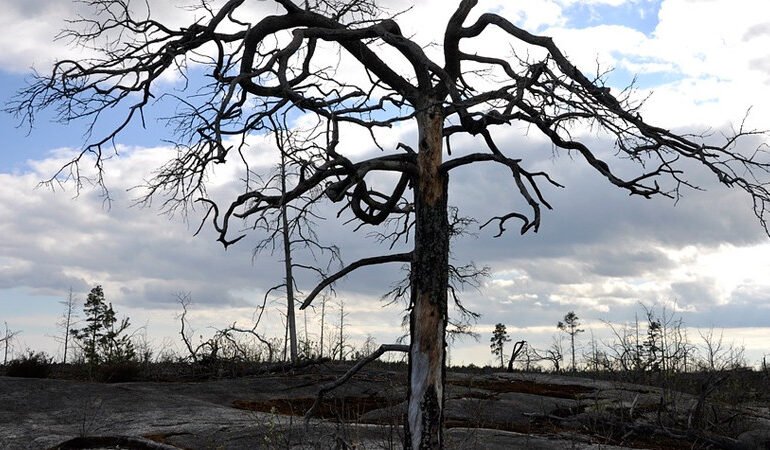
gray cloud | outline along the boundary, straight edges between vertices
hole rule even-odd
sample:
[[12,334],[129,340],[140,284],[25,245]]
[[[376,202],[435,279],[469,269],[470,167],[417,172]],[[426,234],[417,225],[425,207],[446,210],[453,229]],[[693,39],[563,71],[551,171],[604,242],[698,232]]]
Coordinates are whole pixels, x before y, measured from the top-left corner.
[[[544,188],[555,210],[545,212],[541,232],[520,237],[515,226],[498,239],[491,230],[476,230],[477,237],[458,238],[452,254],[459,265],[472,260],[500,272],[515,270],[522,276],[512,286],[471,290],[461,294],[466,307],[514,326],[540,326],[552,324],[571,309],[587,319],[623,321],[633,316],[639,302],[649,303],[674,297],[699,311],[717,303],[713,282],[705,279],[689,283],[668,278],[675,265],[664,250],[686,247],[715,248],[722,244],[753,245],[764,237],[742,192],[722,188],[696,172],[692,175],[708,192],[690,192],[677,204],[664,199],[650,200],[630,198],[595,174],[581,161],[563,157],[554,160],[549,146],[537,141],[511,137],[502,144],[532,158],[529,166],[548,170],[566,189]],[[22,286],[65,294],[70,285],[85,292],[92,284],[101,283],[116,302],[140,309],[177,309],[174,293],[190,291],[199,308],[252,307],[260,303],[265,291],[282,280],[280,255],[261,254],[252,262],[252,245],[260,237],[252,232],[244,241],[224,251],[207,224],[199,237],[191,236],[203,211],[191,211],[188,224],[159,215],[156,208],[129,208],[133,194],[123,191],[137,183],[130,177],[108,177],[115,200],[112,209],[104,211],[100,197],[88,192],[73,200],[69,193],[29,189],[54,163],[38,168],[38,173],[23,175],[0,175],[5,189],[0,195],[0,207],[13,212],[0,226],[8,238],[0,243],[0,253],[14,259],[13,270],[0,269],[5,286]],[[460,207],[463,214],[483,218],[506,212],[518,204],[508,174],[491,165],[483,164],[452,173],[450,202]],[[371,226],[354,231],[355,226],[335,218],[338,206],[325,204],[317,212],[328,219],[317,221],[321,241],[338,244],[347,263],[363,257],[392,252],[368,238]],[[404,276],[399,263],[359,270],[336,284],[339,294],[358,299],[374,314],[382,305],[378,298]],[[148,169],[148,158],[127,150],[121,158],[109,162],[108,171],[136,175]],[[213,188],[212,195],[229,199],[237,188],[226,183]],[[307,293],[318,278],[306,272],[299,277],[300,289]],[[350,318],[366,322],[370,316],[362,312]],[[396,315],[400,305],[388,308],[387,316]],[[400,139],[407,142],[414,136],[407,131]],[[296,258],[311,262],[307,254],[299,253]],[[402,251],[407,247],[399,246],[392,251]]]
[[[770,307],[767,301],[767,292],[763,302],[734,300],[727,304],[715,306],[708,311],[701,314],[689,313],[684,316],[684,320],[688,326],[703,328],[718,328],[770,327]],[[724,337],[728,342],[733,340],[731,336],[727,335]]]
[[[749,63],[749,67],[754,70],[770,75],[770,59],[770,55],[760,58],[752,59]],[[766,83],[770,83],[770,76],[766,77]]]
[[743,38],[744,41],[748,41],[753,39],[767,35],[770,35],[770,21],[765,23],[758,24],[749,28],[744,35]]
[[[1,70],[11,72],[27,72],[30,67],[45,68],[54,61],[67,58],[82,59],[91,52],[75,48],[69,39],[54,39],[62,30],[69,29],[79,30],[89,25],[66,22],[81,17],[87,19],[95,19],[97,8],[89,6],[86,2],[51,0],[6,1],[3,5],[3,13],[0,17],[0,26],[5,32],[0,38],[0,45],[4,50],[0,55]],[[203,10],[190,7],[199,6],[199,2],[188,0],[149,0],[149,5],[153,18],[173,29],[194,23],[206,14]],[[249,2],[241,8],[245,17],[253,17],[282,10],[274,2]],[[146,15],[145,2],[131,2],[131,10],[135,17],[143,19]]]
[[635,243],[631,238],[623,248],[593,249],[588,256],[592,257],[591,272],[601,276],[617,277],[632,276],[639,276],[664,270],[672,267],[673,263],[666,254],[657,249],[651,249],[644,243]]
[[718,288],[715,279],[703,278],[696,281],[680,282],[672,283],[671,287],[672,291],[676,298],[686,299],[686,303],[698,305],[698,310],[707,310],[718,304],[719,300]]

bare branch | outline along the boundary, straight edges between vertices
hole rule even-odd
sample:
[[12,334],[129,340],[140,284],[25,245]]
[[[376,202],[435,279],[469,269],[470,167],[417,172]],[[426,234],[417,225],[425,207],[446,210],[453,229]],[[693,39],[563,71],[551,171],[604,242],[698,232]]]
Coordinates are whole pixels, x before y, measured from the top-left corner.
[[412,252],[364,258],[352,263],[341,270],[329,276],[320,282],[306,298],[299,309],[304,309],[309,306],[317,295],[327,287],[356,269],[367,266],[395,262],[410,262],[412,257]]
[[306,424],[308,423],[323,400],[325,395],[342,385],[346,382],[366,365],[375,360],[387,352],[409,352],[409,345],[393,344],[382,344],[378,349],[366,357],[360,360],[346,372],[343,376],[332,382],[324,385],[320,388],[316,398],[310,409],[305,413],[304,418]]

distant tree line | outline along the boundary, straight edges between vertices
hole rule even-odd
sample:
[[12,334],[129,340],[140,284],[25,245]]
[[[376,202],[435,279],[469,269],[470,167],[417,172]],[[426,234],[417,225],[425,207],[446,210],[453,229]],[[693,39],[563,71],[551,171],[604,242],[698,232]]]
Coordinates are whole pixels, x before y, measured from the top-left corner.
[[[165,341],[156,356],[142,329],[132,328],[130,317],[121,317],[107,297],[102,286],[98,285],[92,288],[80,306],[71,289],[65,300],[61,301],[64,310],[56,324],[61,332],[53,338],[61,345],[59,363],[85,367],[90,378],[100,377],[99,373],[117,366],[124,368],[140,363],[157,362],[189,363],[212,367],[225,362],[252,362],[300,364],[304,361],[326,359],[341,361],[366,358],[377,351],[378,346],[375,338],[368,334],[360,345],[355,344],[346,328],[347,316],[343,298],[332,302],[326,294],[320,298],[320,332],[314,332],[308,322],[308,311],[301,311],[302,326],[293,326],[296,333],[296,355],[289,353],[291,337],[288,315],[282,314],[287,333],[284,338],[264,336],[259,330],[266,303],[259,308],[259,313],[253,323],[246,325],[234,323],[214,328],[208,336],[197,332],[191,325],[189,315],[193,301],[190,293],[175,294],[182,312],[177,316],[183,349],[182,353],[177,353],[172,343]],[[15,361],[25,367],[34,366],[29,372],[37,376],[49,372],[38,370],[38,366],[53,364],[54,358],[44,352],[25,351],[13,356],[13,341],[21,332],[4,323],[4,328],[0,330],[0,362],[4,367]],[[335,307],[336,311],[329,311],[329,306]]]
[[[682,318],[664,309],[658,311],[653,307],[642,305],[642,319],[637,314],[631,322],[620,324],[603,321],[612,334],[610,339],[598,341],[593,336],[585,346],[580,346],[579,335],[585,332],[580,319],[574,311],[570,311],[557,323],[556,328],[569,338],[570,371],[578,370],[641,373],[645,372],[662,373],[729,370],[748,366],[744,347],[725,341],[723,333],[712,329],[696,331],[699,337],[694,340],[689,335]],[[550,346],[544,349],[533,348],[525,341],[518,341],[511,351],[508,370],[513,370],[513,362],[518,361],[522,369],[530,370],[535,362],[541,370],[549,365],[553,371],[561,371],[564,366],[565,351],[562,339],[555,335]],[[505,360],[504,344],[511,341],[504,324],[497,323],[492,333],[490,349],[502,369]],[[765,357],[761,363],[764,369],[767,363]]]

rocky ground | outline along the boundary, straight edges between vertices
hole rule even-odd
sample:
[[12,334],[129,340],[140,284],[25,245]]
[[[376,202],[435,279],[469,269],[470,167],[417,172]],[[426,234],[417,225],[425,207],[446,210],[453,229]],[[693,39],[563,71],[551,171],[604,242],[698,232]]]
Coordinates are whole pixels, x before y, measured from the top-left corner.
[[[99,448],[171,449],[334,448],[380,449],[401,448],[401,427],[406,395],[404,372],[367,369],[333,392],[306,425],[302,417],[312,404],[320,386],[341,376],[345,367],[323,365],[293,373],[196,382],[142,382],[109,384],[62,380],[0,377],[0,449]],[[445,436],[448,449],[623,449],[627,448],[678,449],[703,448],[770,449],[770,410],[764,405],[709,405],[698,412],[698,397],[647,386],[546,374],[506,373],[468,374],[450,373],[448,377]]]

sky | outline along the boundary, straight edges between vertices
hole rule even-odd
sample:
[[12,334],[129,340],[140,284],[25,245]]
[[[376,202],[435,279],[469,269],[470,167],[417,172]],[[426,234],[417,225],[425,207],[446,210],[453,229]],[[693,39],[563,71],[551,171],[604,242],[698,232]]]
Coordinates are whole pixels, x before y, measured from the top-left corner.
[[[688,178],[704,189],[684,191],[680,200],[632,198],[598,177],[580,160],[557,154],[543,138],[515,125],[497,136],[513,153],[525,155],[530,166],[545,169],[566,188],[545,190],[554,210],[545,213],[540,231],[521,236],[514,230],[498,238],[487,228],[453,242],[453,261],[490,267],[490,276],[477,288],[461,293],[465,306],[481,315],[474,327],[481,340],[466,338],[452,345],[451,363],[492,364],[488,341],[495,323],[506,323],[511,337],[544,349],[558,333],[556,323],[572,310],[599,340],[610,338],[606,323],[624,324],[642,312],[641,303],[678,314],[697,342],[699,330],[724,329],[725,338],[746,349],[747,362],[755,365],[770,348],[770,240],[752,213],[750,199],[743,192],[725,188],[695,164],[688,168]],[[171,107],[162,103],[149,111],[146,130],[136,124],[118,138],[116,155],[107,162],[105,178],[113,201],[106,205],[100,191],[86,186],[77,196],[71,184],[52,190],[41,186],[87,140],[85,123],[56,124],[50,111],[42,113],[30,130],[9,114],[0,115],[0,291],[0,320],[19,333],[12,346],[16,354],[27,348],[60,354],[57,323],[70,287],[81,303],[91,288],[99,283],[119,314],[130,316],[137,333],[144,333],[156,352],[182,348],[178,338],[179,293],[191,293],[190,321],[197,335],[210,335],[214,327],[250,324],[267,290],[281,281],[280,256],[253,252],[258,233],[225,251],[208,225],[195,237],[201,210],[168,216],[157,205],[135,206],[136,189],[173,151],[165,141],[172,137],[160,119]],[[610,69],[606,84],[619,90],[635,79],[638,98],[649,97],[641,111],[649,122],[684,133],[723,132],[745,120],[748,127],[770,130],[770,19],[762,11],[764,1],[694,0],[546,0],[541,2],[481,0],[474,14],[493,11],[534,33],[551,36],[575,64],[586,73]],[[84,51],[54,38],[66,19],[80,12],[74,2],[56,0],[0,1],[5,12],[0,18],[0,101],[7,102],[26,84],[32,69],[45,73],[55,59],[84,57]],[[388,305],[381,298],[404,274],[395,266],[358,271],[337,284],[331,311],[343,300],[347,334],[358,343],[370,334],[380,343],[393,342],[401,333],[402,304]],[[452,174],[449,202],[482,223],[512,201],[505,173],[490,167],[475,167]],[[391,0],[382,3],[395,11],[413,7],[398,19],[404,33],[424,44],[441,41],[441,31],[452,11],[443,0],[420,1]],[[328,217],[317,225],[322,240],[338,245],[346,262],[388,251],[361,232],[335,219],[333,207],[321,208]],[[353,129],[344,131],[340,148],[359,158],[378,151],[360,144],[366,137]],[[190,13],[171,2],[151,1],[156,17],[180,25]],[[212,193],[224,196],[235,192],[236,173],[224,168],[210,178]],[[385,149],[416,138],[414,124],[402,124],[381,137]],[[280,300],[272,299],[261,326],[268,335],[281,335]],[[310,337],[318,340],[318,310],[307,313]],[[310,292],[314,277],[302,274],[299,289]],[[500,46],[494,37],[482,36],[478,48]],[[252,14],[270,11],[271,2],[260,2]],[[761,145],[761,139],[744,141],[746,152]],[[269,142],[254,136],[255,152]],[[328,319],[329,334],[338,319]],[[163,81],[173,90],[176,80]],[[103,127],[116,118],[107,115]],[[595,146],[607,145],[596,137]]]

